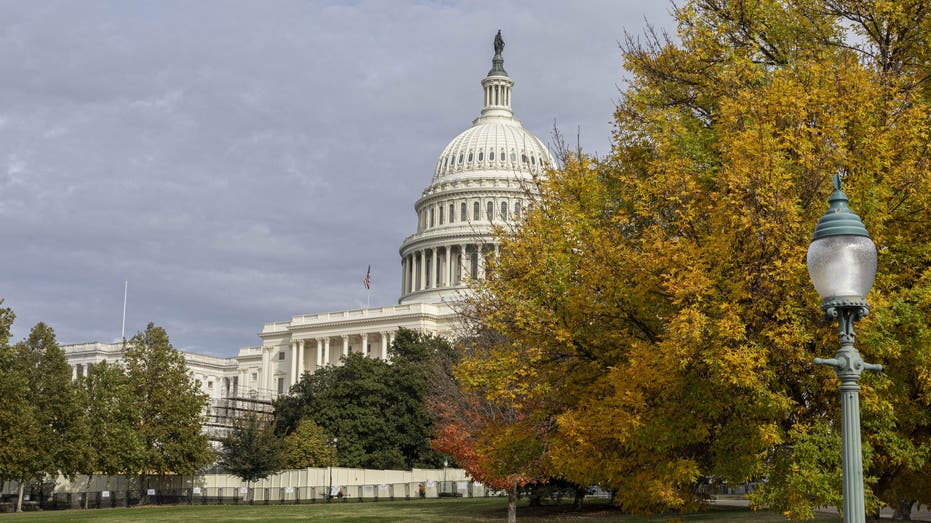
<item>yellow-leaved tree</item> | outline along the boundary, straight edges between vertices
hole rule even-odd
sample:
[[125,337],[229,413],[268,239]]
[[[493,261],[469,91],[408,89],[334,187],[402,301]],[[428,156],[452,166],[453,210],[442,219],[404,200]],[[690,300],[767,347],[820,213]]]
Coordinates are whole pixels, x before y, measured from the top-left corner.
[[812,362],[815,357],[829,357],[837,348],[836,328],[824,324],[804,263],[814,223],[824,213],[833,175],[842,171],[854,211],[861,215],[880,251],[879,275],[869,299],[874,314],[858,324],[858,345],[866,360],[884,364],[886,372],[866,374],[861,382],[868,503],[873,511],[886,502],[904,513],[916,502],[931,503],[931,343],[927,319],[931,310],[931,97],[931,7],[919,0],[691,0],[676,8],[677,38],[649,33],[624,43],[624,60],[631,79],[615,113],[614,147],[604,159],[566,152],[562,167],[542,182],[540,199],[517,231],[501,231],[502,253],[478,291],[471,310],[501,341],[475,358],[466,354],[458,369],[460,380],[498,402],[516,401],[529,410],[516,434],[532,434],[548,474],[582,484],[597,483],[616,490],[615,502],[631,511],[689,510],[723,484],[768,479],[752,500],[798,520],[810,518],[816,505],[840,505],[839,406],[835,373]]

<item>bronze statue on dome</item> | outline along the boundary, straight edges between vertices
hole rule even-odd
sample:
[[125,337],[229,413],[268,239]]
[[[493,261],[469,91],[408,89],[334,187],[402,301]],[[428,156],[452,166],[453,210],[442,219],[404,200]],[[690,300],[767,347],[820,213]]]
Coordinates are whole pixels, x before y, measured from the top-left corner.
[[502,53],[505,43],[503,39],[501,34],[501,30],[499,29],[495,37],[494,42],[494,46],[495,54],[499,55]]

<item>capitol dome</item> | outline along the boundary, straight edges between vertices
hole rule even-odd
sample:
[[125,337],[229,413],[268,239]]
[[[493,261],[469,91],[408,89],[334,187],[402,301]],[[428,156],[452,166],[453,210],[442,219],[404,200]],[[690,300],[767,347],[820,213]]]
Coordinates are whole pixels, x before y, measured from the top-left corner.
[[431,182],[415,205],[418,226],[415,233],[404,240],[400,249],[402,261],[402,284],[401,303],[424,302],[447,302],[459,299],[469,280],[484,277],[485,258],[497,251],[494,227],[518,224],[536,191],[535,180],[554,164],[553,158],[542,141],[525,129],[513,115],[511,105],[512,81],[503,67],[502,53],[504,45],[500,32],[495,37],[493,67],[482,81],[483,109],[470,127],[454,138],[439,155]]

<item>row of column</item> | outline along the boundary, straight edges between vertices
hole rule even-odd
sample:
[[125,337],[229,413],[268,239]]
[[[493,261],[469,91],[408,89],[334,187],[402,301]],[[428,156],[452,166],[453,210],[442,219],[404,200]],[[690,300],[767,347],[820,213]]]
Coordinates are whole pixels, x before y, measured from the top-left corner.
[[483,279],[485,274],[485,256],[481,244],[458,244],[423,248],[412,252],[402,258],[402,286],[401,291],[402,297],[415,292],[431,289],[458,286],[468,278]]
[[[305,371],[313,372],[333,363],[333,356],[331,352],[331,337],[320,337],[318,338],[292,341],[287,359],[289,361],[288,386],[296,384]],[[350,337],[358,337],[361,343],[361,349],[353,352],[361,352],[368,355],[369,339],[377,335],[379,343],[376,353],[373,357],[388,361],[388,347],[394,340],[397,332],[391,331],[382,331],[377,333],[364,333],[338,336],[337,339],[341,339],[341,346],[333,347],[333,351],[339,347],[341,356],[348,356],[350,352]],[[276,384],[274,380],[278,367],[275,363],[277,355],[282,349],[277,346],[265,347],[262,353],[262,380],[259,386],[264,390],[273,390]],[[306,356],[311,351],[315,351],[315,359],[312,366],[306,365]]]

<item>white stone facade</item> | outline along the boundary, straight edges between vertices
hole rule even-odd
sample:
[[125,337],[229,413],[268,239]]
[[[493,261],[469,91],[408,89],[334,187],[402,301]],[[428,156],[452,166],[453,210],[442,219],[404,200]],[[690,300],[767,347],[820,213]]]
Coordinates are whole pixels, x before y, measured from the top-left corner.
[[[515,226],[526,212],[536,190],[536,181],[554,161],[547,148],[512,115],[511,98],[514,83],[504,70],[500,50],[496,49],[492,69],[482,81],[483,105],[480,115],[443,150],[436,164],[432,180],[415,204],[417,230],[405,239],[400,248],[402,278],[399,305],[293,316],[290,320],[265,324],[260,334],[261,346],[241,348],[236,358],[223,358],[185,352],[191,373],[211,399],[213,413],[221,424],[231,400],[242,398],[267,403],[299,381],[303,373],[339,363],[341,357],[355,352],[386,361],[388,348],[400,327],[453,338],[459,325],[453,306],[468,292],[468,280],[484,278],[486,257],[497,250],[493,232],[496,226]],[[89,343],[63,346],[76,378],[90,365],[104,360],[119,361],[121,344]]]

